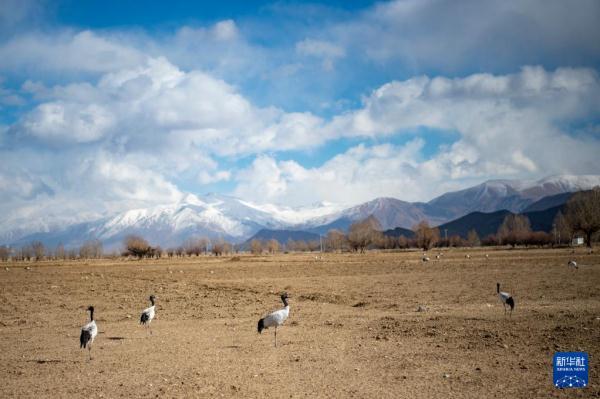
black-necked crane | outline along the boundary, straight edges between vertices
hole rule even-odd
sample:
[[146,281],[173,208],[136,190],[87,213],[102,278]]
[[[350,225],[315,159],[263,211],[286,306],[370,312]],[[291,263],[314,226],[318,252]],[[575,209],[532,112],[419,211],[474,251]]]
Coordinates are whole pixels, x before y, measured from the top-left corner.
[[514,300],[511,294],[504,292],[500,291],[500,283],[497,283],[497,293],[500,299],[503,304],[505,313],[506,315],[506,305],[510,306],[510,314],[512,317],[512,311],[514,310],[515,304]]
[[271,327],[275,327],[275,347],[277,347],[277,328],[281,326],[289,316],[288,294],[284,292],[281,296],[284,308],[271,313],[266,316],[258,321],[258,333],[262,333],[262,330]]
[[570,260],[568,261],[568,265],[570,268],[577,269],[578,269],[578,265],[576,261],[572,260]]
[[147,326],[149,331],[151,335],[152,334],[152,330],[151,329],[150,324],[153,319],[155,315],[155,299],[157,299],[154,295],[150,295],[149,299],[151,303],[151,306],[143,310],[140,320],[140,324],[145,325]]
[[81,330],[80,341],[80,348],[88,348],[90,361],[92,358],[91,351],[93,342],[98,333],[98,329],[94,319],[94,306],[89,306],[87,310],[90,312],[90,322],[83,326]]

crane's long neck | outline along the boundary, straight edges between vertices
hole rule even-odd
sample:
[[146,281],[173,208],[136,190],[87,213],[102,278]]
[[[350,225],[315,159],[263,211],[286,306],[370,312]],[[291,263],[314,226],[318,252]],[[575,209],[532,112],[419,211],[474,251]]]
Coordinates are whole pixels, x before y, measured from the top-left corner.
[[500,293],[500,285],[501,284],[497,283],[497,293]]
[[284,297],[283,296],[282,301],[284,305],[284,307],[288,307],[289,305],[287,300],[288,299]]
[[90,320],[93,321],[94,321],[94,311],[92,308],[90,311]]
[[155,306],[155,300],[152,296],[150,299],[152,306]]

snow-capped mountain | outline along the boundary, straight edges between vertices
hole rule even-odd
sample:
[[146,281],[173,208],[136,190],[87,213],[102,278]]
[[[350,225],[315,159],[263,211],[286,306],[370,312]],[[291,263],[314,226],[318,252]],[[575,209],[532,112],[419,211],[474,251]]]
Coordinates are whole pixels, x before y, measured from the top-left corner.
[[432,226],[444,223],[476,211],[483,212],[491,212],[504,209],[514,212],[521,212],[530,205],[542,198],[562,193],[580,191],[600,185],[600,176],[591,175],[585,176],[575,176],[563,175],[550,177],[535,181],[517,180],[493,180],[462,190],[444,194],[426,203],[417,202],[411,203],[392,198],[380,198],[333,213],[309,220],[300,227],[309,231],[324,233],[333,228],[345,230],[352,223],[372,215],[376,217],[384,230],[391,229],[398,227],[410,228],[422,220],[427,220]]
[[309,218],[329,213],[338,209],[334,204],[318,204],[313,207],[298,208],[280,207],[270,204],[258,205],[229,196],[214,194],[209,194],[201,198],[189,193],[177,203],[127,211],[91,222],[71,224],[62,229],[46,229],[9,241],[16,246],[35,240],[39,240],[52,246],[61,243],[72,247],[77,246],[90,239],[99,239],[109,248],[117,247],[128,234],[140,234],[154,244],[165,246],[179,245],[190,237],[220,238],[234,242],[240,242],[263,228],[278,229],[289,227]]
[[346,229],[352,223],[372,215],[378,219],[383,229],[392,229],[396,227],[410,228],[420,221],[426,219],[433,225],[444,223],[475,211],[490,212],[502,209],[519,212],[543,197],[588,189],[600,185],[600,176],[554,176],[535,181],[511,180],[492,180],[470,188],[444,194],[426,203],[419,202],[411,203],[392,198],[378,198],[365,203],[350,207],[329,203],[321,203],[299,208],[294,208],[269,204],[256,204],[226,195],[210,194],[200,198],[190,193],[175,203],[140,209],[135,209],[90,221],[63,224],[50,220],[40,221],[39,229],[34,233],[19,229],[20,225],[2,225],[0,233],[0,244],[19,246],[37,239],[51,246],[61,243],[70,247],[80,246],[86,240],[96,238],[102,240],[107,248],[118,248],[128,234],[140,234],[153,243],[164,247],[179,245],[191,236],[205,236],[211,238],[221,238],[235,242],[243,242],[261,229],[304,230],[315,233],[326,233],[330,228]]
[[544,197],[566,192],[574,192],[589,189],[600,185],[600,176],[594,175],[573,176],[569,175],[557,175],[535,181],[523,180],[491,180],[470,188],[444,194],[428,202],[431,207],[443,209],[454,217],[459,217],[475,211],[486,212],[491,212],[502,209],[506,209],[513,212],[519,212],[536,201]]
[[410,228],[422,220],[427,220],[432,224],[438,224],[448,220],[448,216],[443,209],[439,209],[431,206],[425,203],[412,203],[403,201],[393,198],[385,198],[380,198],[333,213],[315,218],[309,220],[299,227],[315,232],[324,233],[333,228],[346,230],[350,224],[356,221],[364,219],[372,215],[376,217],[384,230],[391,229],[401,226]]

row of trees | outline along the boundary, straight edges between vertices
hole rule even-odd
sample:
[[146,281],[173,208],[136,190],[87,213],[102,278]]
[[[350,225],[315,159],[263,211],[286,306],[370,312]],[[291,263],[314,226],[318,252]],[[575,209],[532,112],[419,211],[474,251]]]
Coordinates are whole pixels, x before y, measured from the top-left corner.
[[135,235],[131,235],[125,238],[123,256],[131,256],[139,259],[144,258],[158,258],[164,256],[170,257],[195,256],[206,255],[210,253],[216,256],[233,253],[234,249],[233,245],[221,239],[217,239],[212,241],[204,237],[187,239],[181,246],[168,248],[164,250],[159,246],[152,247],[147,240],[140,236]]
[[85,242],[78,248],[66,249],[63,244],[59,244],[54,248],[50,248],[46,246],[40,241],[34,241],[19,248],[14,249],[4,246],[0,246],[0,260],[5,261],[10,258],[16,261],[38,261],[46,259],[55,260],[78,259],[89,259],[100,258],[104,255],[102,242],[99,240],[90,240]]

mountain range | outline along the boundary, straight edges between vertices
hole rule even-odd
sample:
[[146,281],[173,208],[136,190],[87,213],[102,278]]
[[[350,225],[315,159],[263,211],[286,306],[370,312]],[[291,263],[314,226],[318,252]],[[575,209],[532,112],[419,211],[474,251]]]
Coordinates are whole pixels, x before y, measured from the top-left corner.
[[[76,247],[90,239],[100,239],[106,247],[117,249],[128,234],[140,234],[152,243],[166,247],[179,245],[188,238],[194,236],[205,236],[211,238],[220,238],[237,243],[246,241],[262,230],[275,232],[283,230],[303,232],[313,238],[334,228],[345,230],[354,222],[372,215],[378,219],[383,229],[388,230],[398,228],[409,229],[421,220],[428,220],[430,224],[450,229],[456,228],[448,223],[474,213],[493,213],[498,211],[534,213],[562,205],[573,192],[584,190],[600,185],[600,175],[575,176],[559,175],[535,181],[515,180],[493,180],[462,190],[446,193],[427,202],[408,202],[393,198],[377,198],[371,201],[347,208],[332,203],[322,203],[300,208],[294,208],[269,204],[259,205],[230,196],[211,194],[201,197],[189,194],[176,203],[148,208],[131,210],[90,222],[70,224],[34,232],[23,232],[16,226],[0,225],[0,244],[19,246],[37,239],[50,247],[61,243],[68,247]],[[282,234],[262,232],[271,236],[282,236]],[[302,237],[287,232],[287,236]],[[469,224],[462,220],[460,226]]]

